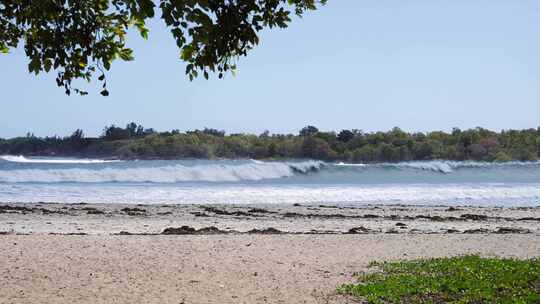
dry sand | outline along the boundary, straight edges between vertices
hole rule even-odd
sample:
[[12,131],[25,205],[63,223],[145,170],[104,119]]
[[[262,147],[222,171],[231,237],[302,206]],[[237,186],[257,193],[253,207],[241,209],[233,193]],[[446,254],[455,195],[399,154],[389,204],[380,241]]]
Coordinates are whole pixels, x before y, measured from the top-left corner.
[[352,303],[352,300],[334,295],[335,288],[343,283],[354,281],[352,273],[364,270],[370,261],[408,259],[476,253],[489,256],[505,256],[526,258],[540,255],[540,237],[536,234],[474,235],[458,234],[371,234],[367,235],[250,235],[126,236],[6,235],[0,236],[0,303],[186,303]]

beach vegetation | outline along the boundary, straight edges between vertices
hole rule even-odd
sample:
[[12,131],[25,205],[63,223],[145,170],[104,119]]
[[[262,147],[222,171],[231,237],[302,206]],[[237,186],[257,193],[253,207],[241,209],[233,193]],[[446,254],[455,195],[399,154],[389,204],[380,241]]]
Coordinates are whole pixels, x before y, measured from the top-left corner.
[[525,260],[492,258],[484,258],[477,256],[461,256],[459,257],[369,264],[378,271],[361,274],[358,278],[358,283],[342,285],[338,290],[340,293],[347,294],[373,304],[394,303],[472,303],[478,304],[486,303],[514,303],[527,304],[540,303],[540,259]]

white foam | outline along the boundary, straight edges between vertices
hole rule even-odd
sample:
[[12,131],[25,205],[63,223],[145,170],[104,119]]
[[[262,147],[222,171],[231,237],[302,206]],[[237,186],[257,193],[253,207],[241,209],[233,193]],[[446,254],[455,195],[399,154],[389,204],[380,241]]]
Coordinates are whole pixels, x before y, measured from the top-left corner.
[[454,166],[450,162],[442,161],[429,161],[425,162],[408,162],[400,163],[396,164],[396,167],[401,168],[410,168],[423,170],[430,171],[438,172],[447,174],[453,172],[453,170]]
[[540,184],[520,184],[516,185],[480,184],[419,185],[378,185],[358,187],[354,186],[322,186],[318,187],[300,186],[212,185],[183,186],[159,185],[142,186],[117,184],[106,186],[92,184],[78,185],[68,184],[64,185],[56,184],[51,185],[41,184],[0,184],[0,201],[25,201],[77,202],[150,204],[154,203],[189,204],[213,203],[222,204],[317,204],[324,203],[358,205],[367,204],[400,204],[433,205],[518,206],[537,206],[540,198]]
[[349,163],[339,162],[334,165],[341,167],[367,167],[370,165],[359,163]]
[[0,157],[0,159],[10,162],[23,163],[35,163],[58,164],[89,164],[104,163],[119,162],[119,160],[112,160],[90,159],[76,159],[54,158],[27,158],[21,155],[17,156],[11,155],[4,155]]

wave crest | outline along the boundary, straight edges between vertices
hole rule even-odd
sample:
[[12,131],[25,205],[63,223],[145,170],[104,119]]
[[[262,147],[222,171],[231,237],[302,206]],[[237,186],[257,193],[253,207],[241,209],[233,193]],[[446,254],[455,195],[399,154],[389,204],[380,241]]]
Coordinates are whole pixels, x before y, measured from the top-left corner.
[[23,163],[33,163],[56,164],[93,164],[102,163],[121,162],[118,160],[112,160],[90,159],[61,159],[57,158],[53,159],[49,158],[27,158],[21,155],[17,156],[11,155],[5,155],[0,156],[0,160],[1,159],[8,162]]
[[29,182],[56,183],[61,182],[105,183],[110,182],[130,182],[135,183],[139,182],[162,183],[191,182],[227,182],[250,181],[291,177],[298,173],[303,174],[319,170],[324,166],[324,162],[314,161],[306,161],[304,162],[252,162],[240,164],[210,164],[190,166],[185,166],[180,164],[156,167],[144,167],[118,168],[110,167],[99,169],[73,168],[59,169],[20,169],[0,171],[0,182],[16,183]]
[[365,169],[370,168],[380,168],[406,170],[410,169],[435,172],[438,173],[449,174],[460,169],[489,169],[496,168],[529,167],[536,167],[540,166],[540,161],[525,162],[515,161],[499,163],[472,161],[457,161],[435,160],[430,161],[417,161],[394,163],[363,164],[351,164],[339,163],[335,165],[338,167]]

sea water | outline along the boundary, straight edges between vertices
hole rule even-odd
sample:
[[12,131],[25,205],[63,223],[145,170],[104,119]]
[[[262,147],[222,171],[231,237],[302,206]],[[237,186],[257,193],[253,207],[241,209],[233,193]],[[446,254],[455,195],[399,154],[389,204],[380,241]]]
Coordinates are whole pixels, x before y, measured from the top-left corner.
[[143,204],[335,204],[354,205],[379,204],[499,206],[540,206],[540,162],[516,162],[500,163],[440,161],[427,161],[392,163],[362,164],[331,163],[311,160],[273,161],[241,160],[148,160],[118,161],[91,159],[53,158],[34,158],[19,156],[0,156],[0,202],[124,203]]

